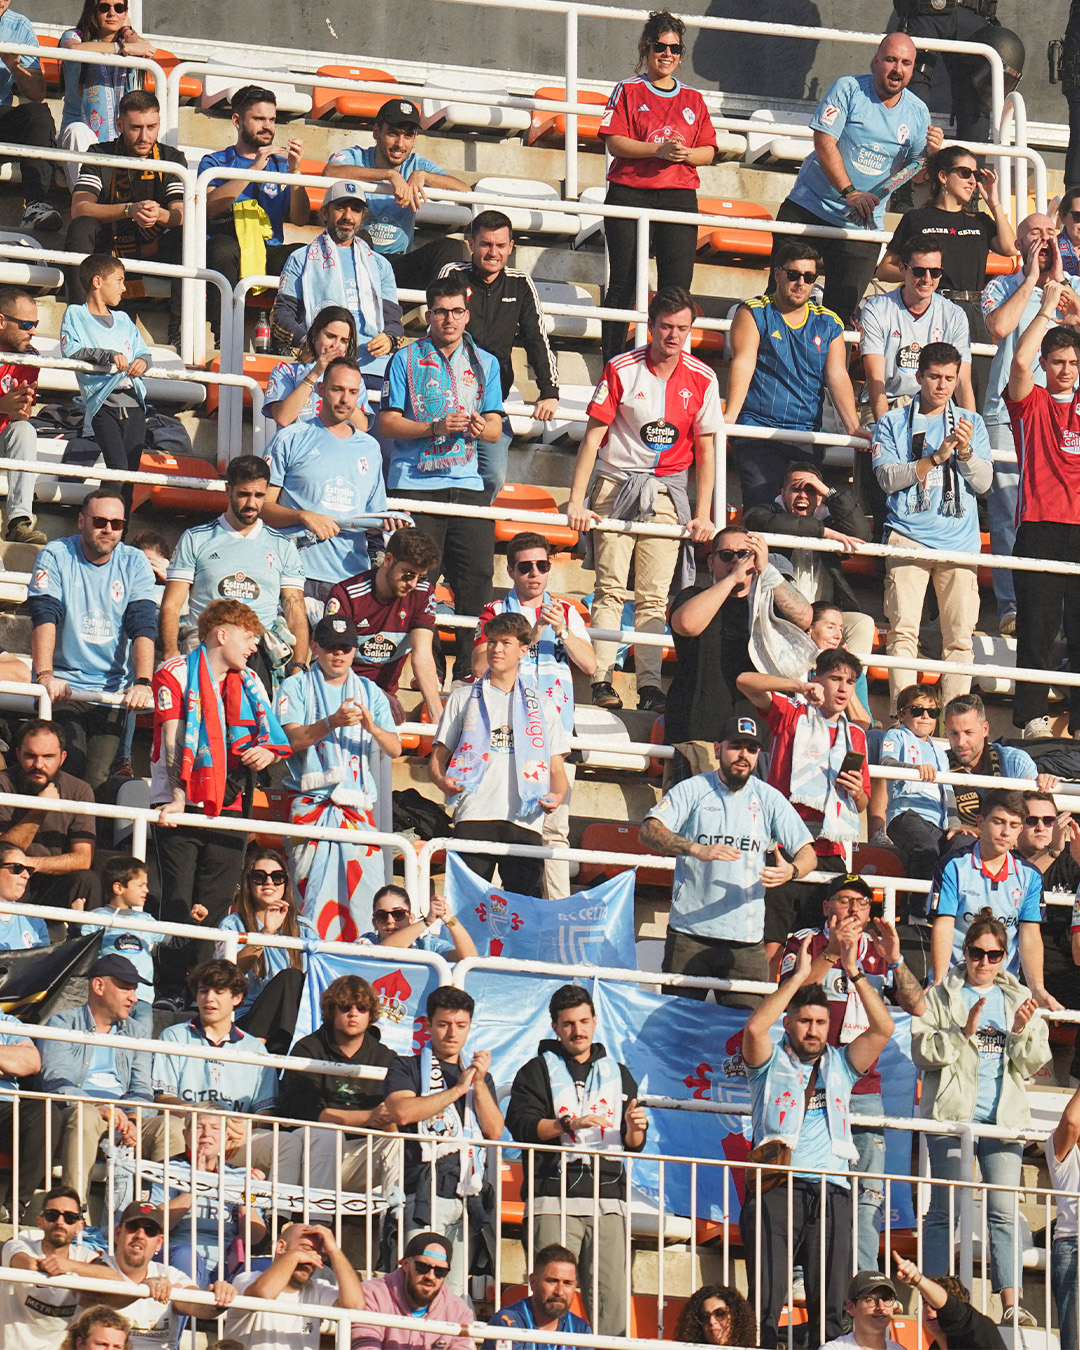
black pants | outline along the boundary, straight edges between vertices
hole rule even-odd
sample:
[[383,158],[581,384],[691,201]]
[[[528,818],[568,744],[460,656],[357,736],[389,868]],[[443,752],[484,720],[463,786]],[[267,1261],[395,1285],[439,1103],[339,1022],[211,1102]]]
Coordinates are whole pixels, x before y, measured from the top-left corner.
[[[819,1329],[821,1306],[825,1307],[825,1342],[842,1335],[846,1292],[851,1278],[852,1192],[828,1183],[826,1213],[821,1215],[821,1183],[795,1179],[792,1184],[792,1219],[789,1233],[786,1184],[778,1185],[763,1195],[759,1206],[753,1172],[748,1170],[746,1193],[739,1220],[747,1269],[750,1304],[755,1304],[755,1283],[759,1283],[761,1315],[759,1343],[763,1350],[771,1350],[778,1345],[778,1318],[787,1297],[789,1272],[792,1264],[803,1265],[808,1321],[808,1346],[812,1350],[823,1342]],[[821,1282],[821,1248],[823,1241],[826,1253],[824,1287]],[[756,1230],[760,1223],[760,1271],[757,1257]]]
[[61,908],[69,908],[75,899],[84,899],[86,910],[101,906],[101,886],[99,877],[94,871],[87,869],[57,874],[36,873],[31,878],[24,894],[24,903]]
[[241,1029],[264,1041],[269,1054],[287,1055],[292,1042],[302,996],[305,976],[301,969],[289,966],[270,979],[253,1002],[251,1007],[236,1023]]
[[[442,237],[404,253],[383,255],[393,271],[398,288],[424,291],[438,276],[443,267],[464,261],[465,251],[462,241]],[[406,302],[403,307],[407,308],[410,302]]]
[[[94,438],[100,448],[107,468],[138,472],[146,442],[146,417],[144,407],[137,406],[118,408],[103,406],[91,420]],[[126,482],[119,485],[119,494],[124,502],[126,512],[130,514],[135,484]]]
[[[51,1158],[46,1157],[46,1119],[48,1114],[52,1116],[50,1140],[55,1150],[60,1137],[61,1121],[60,1109],[56,1103],[22,1097],[19,1101],[18,1135],[19,1161],[17,1180],[17,1196],[20,1209],[45,1182],[47,1167],[51,1167]],[[0,1144],[6,1152],[13,1152],[15,1133],[14,1105],[10,1099],[0,1099]],[[18,1211],[12,1207],[13,1221],[18,1224]]]
[[[988,106],[976,89],[975,78],[986,71],[985,62],[978,58],[961,54],[941,54],[950,83],[952,107],[957,139],[977,142],[990,140],[991,121]],[[973,10],[960,5],[944,13],[918,14],[916,0],[895,0],[895,9],[904,32],[913,38],[929,38],[958,41],[972,41],[975,33],[986,26],[987,21]],[[938,53],[920,50],[917,56],[915,70],[909,86],[910,91],[930,107],[930,94]]]
[[[768,964],[762,943],[744,943],[693,935],[674,930],[668,926],[661,970],[674,974],[723,979],[768,980]],[[762,995],[714,992],[714,997],[718,1005],[736,1008],[752,1009],[760,1003]],[[672,985],[663,987],[663,993],[705,1001],[708,991],[703,988]]]
[[820,473],[824,457],[824,447],[806,444],[733,437],[729,443],[740,481],[743,511],[754,505],[770,505],[781,491],[784,476],[790,464],[799,462]]
[[[1017,607],[1017,668],[1052,670],[1053,646],[1063,622],[1067,649],[1067,669],[1073,673],[1080,673],[1080,577],[1040,571],[1015,570],[1013,576]],[[1012,555],[1019,557],[1075,562],[1080,555],[1080,525],[1050,522],[1022,522],[1017,531]],[[1019,681],[1014,692],[1013,723],[1020,728],[1034,718],[1046,716],[1048,711],[1048,685]],[[1080,687],[1069,690],[1070,705],[1069,731],[1080,729]]]
[[1068,96],[1069,128],[1069,141],[1064,166],[1065,189],[1080,184],[1080,92]]
[[[487,881],[491,881],[498,866],[502,888],[520,894],[541,897],[543,859],[510,856],[500,857],[471,853],[461,853],[461,858],[472,871]],[[505,821],[468,821],[453,825],[452,836],[464,840],[478,840],[495,843],[539,846],[544,842],[539,832]]]
[[[46,103],[23,102],[17,105],[0,108],[0,140],[16,144],[43,148],[55,145],[55,128],[51,112]],[[27,203],[44,200],[48,197],[53,175],[53,165],[46,160],[23,159],[19,161],[24,198]]]
[[[879,248],[878,244],[844,239],[813,237],[806,240],[822,257],[825,273],[823,302],[824,306],[836,312],[846,327],[850,327],[853,314],[874,274]],[[827,226],[834,223],[820,217],[787,198],[777,210],[776,220],[793,223]],[[770,261],[770,271],[776,264],[776,255],[780,246],[790,241],[792,236],[777,233],[774,237],[773,256]]]
[[53,718],[64,730],[67,755],[65,771],[85,780],[95,791],[108,779],[125,727],[128,710],[109,706],[92,704],[61,704],[54,705]]
[[[442,572],[454,593],[455,611],[459,615],[478,616],[491,597],[494,553],[494,521],[487,519],[431,515],[419,511],[411,513],[416,526],[431,536],[442,552],[442,562],[428,574],[433,586]],[[472,630],[460,627],[456,633],[456,659],[455,674],[460,678],[471,672]],[[458,489],[441,489],[435,494],[440,500],[464,505],[491,506],[484,491]],[[402,499],[431,500],[433,495],[413,490],[397,489],[392,495]]]
[[[207,268],[222,273],[233,288],[240,281],[241,253],[240,245],[234,231],[222,229],[218,230],[211,228],[207,241]],[[298,246],[294,244],[266,244],[266,274],[271,275],[280,275],[286,260]],[[216,286],[207,285],[207,310],[208,316],[216,331],[220,318],[220,292]]]
[[[89,217],[81,216],[70,221],[65,242],[65,250],[85,255],[97,252],[114,253],[112,223],[103,223]],[[136,251],[133,259],[178,265],[182,260],[182,229],[165,229],[161,234],[141,245]],[[70,302],[84,303],[86,297],[78,279],[78,267],[67,268],[66,279],[67,296]],[[172,282],[170,304],[170,326],[180,324],[182,301],[181,283],[178,278]]]
[[[158,864],[162,921],[190,924],[192,904],[200,903],[208,908],[207,927],[216,927],[227,913],[233,901],[243,868],[246,838],[242,832],[203,831],[196,827],[180,825],[175,827],[155,827],[153,835]],[[176,946],[163,946],[158,949],[157,964],[158,994],[175,994],[183,991],[188,970],[200,960],[210,958],[211,943],[191,942]]]
[[905,810],[894,817],[887,827],[888,836],[899,850],[904,864],[905,875],[931,881],[938,867],[944,832],[915,810]]
[[[650,253],[656,258],[657,288],[679,287],[689,291],[692,287],[697,244],[697,224],[654,223],[650,229]],[[633,308],[636,293],[637,223],[631,219],[605,218],[604,228],[608,262],[608,286],[602,303],[609,308]],[[645,189],[610,183],[604,201],[609,205],[697,214],[697,193],[689,188]],[[602,326],[602,353],[605,362],[627,348],[629,324],[619,321],[603,321]]]

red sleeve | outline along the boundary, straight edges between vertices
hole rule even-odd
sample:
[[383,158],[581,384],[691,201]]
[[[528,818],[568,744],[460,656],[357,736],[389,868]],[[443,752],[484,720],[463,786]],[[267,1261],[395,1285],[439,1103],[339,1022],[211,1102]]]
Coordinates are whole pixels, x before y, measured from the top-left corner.
[[481,612],[474,638],[474,648],[487,641],[486,640],[485,633],[486,625],[495,614],[495,602],[489,602]]
[[1039,395],[1046,396],[1046,390],[1036,384],[1022,400],[1014,400],[1008,397],[1007,393],[1002,397],[1005,407],[1014,423],[1021,418],[1034,412],[1036,404],[1042,401]]
[[717,143],[715,129],[712,123],[707,106],[699,92],[695,90],[687,90],[688,97],[688,103],[692,105],[696,115],[693,139],[689,143],[692,147],[709,146],[715,147]]
[[604,369],[587,408],[587,415],[609,426],[615,421],[622,397],[621,379],[611,363],[607,363]]
[[860,727],[851,726],[850,729],[853,747],[864,755],[862,770],[863,789],[868,797],[871,793],[872,787],[869,769],[867,745],[864,730]]
[[154,698],[155,722],[163,722],[180,719],[183,711],[184,695],[179,683],[166,666],[161,666],[154,676],[152,686]]
[[603,114],[598,134],[603,138],[609,135],[616,135],[631,139],[635,139],[628,115],[628,103],[625,87],[621,82],[614,89]]
[[763,710],[763,715],[774,736],[780,731],[792,723],[800,710],[785,696],[774,692],[771,696],[771,701],[768,709]]

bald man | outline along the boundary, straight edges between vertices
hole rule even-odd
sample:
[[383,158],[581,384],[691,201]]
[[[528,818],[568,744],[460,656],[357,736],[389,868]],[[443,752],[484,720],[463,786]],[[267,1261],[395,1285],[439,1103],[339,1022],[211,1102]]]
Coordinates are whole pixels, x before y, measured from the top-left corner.
[[[868,75],[840,77],[830,88],[813,117],[814,149],[804,162],[792,190],[779,209],[776,220],[812,225],[882,227],[888,194],[881,189],[888,177],[942,144],[942,130],[930,126],[927,106],[907,89],[915,68],[915,46],[905,34],[893,33],[881,40]],[[873,275],[879,245],[869,242],[816,238],[812,241],[823,257],[825,270],[824,303],[849,327],[855,309]],[[788,236],[774,234],[774,251]]]
[[[1039,311],[1046,281],[1057,280],[1070,289],[1063,291],[1056,321],[1076,328],[1080,323],[1080,308],[1075,297],[1080,294],[1080,276],[1065,276],[1054,223],[1049,216],[1035,213],[1022,220],[1017,229],[1017,243],[1023,265],[1022,271],[993,279],[983,291],[982,304],[985,326],[997,347],[987,382],[983,416],[993,451],[1015,456],[1014,438],[1003,396],[1018,338],[1034,320]],[[992,553],[1012,555],[1016,529],[1018,475],[1015,463],[995,461],[993,483],[988,501],[988,518]],[[1006,636],[1015,633],[1016,605],[1012,571],[995,568],[993,578],[1001,634]],[[1033,370],[1036,384],[1045,386],[1045,374],[1036,360]]]

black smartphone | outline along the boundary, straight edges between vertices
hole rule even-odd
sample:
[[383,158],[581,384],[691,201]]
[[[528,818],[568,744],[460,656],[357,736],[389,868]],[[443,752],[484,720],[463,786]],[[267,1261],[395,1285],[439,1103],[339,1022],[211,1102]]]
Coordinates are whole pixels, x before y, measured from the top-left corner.
[[866,756],[858,751],[849,750],[845,755],[840,767],[840,773],[857,772],[861,772]]
[[778,864],[778,851],[774,848],[769,848],[765,854],[765,865],[769,867],[776,867]]

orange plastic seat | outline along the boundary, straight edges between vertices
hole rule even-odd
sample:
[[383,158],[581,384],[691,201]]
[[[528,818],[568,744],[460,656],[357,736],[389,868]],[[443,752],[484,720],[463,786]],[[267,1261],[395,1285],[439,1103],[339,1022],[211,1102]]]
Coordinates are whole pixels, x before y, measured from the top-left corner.
[[[505,483],[492,505],[506,509],[561,514],[551,493],[542,487],[530,484]],[[494,534],[497,541],[507,542],[523,530],[531,530],[542,534],[556,550],[573,548],[578,543],[578,533],[567,526],[553,521],[550,525],[526,524],[521,522],[496,520]]]
[[[253,819],[288,822],[289,818],[288,798],[289,794],[283,789],[256,789],[253,794],[251,813]],[[261,846],[273,848],[284,851],[284,835],[260,835],[256,837]]]
[[[321,209],[327,188],[308,185],[307,191],[310,207],[313,214]],[[299,172],[306,174],[321,175],[325,166],[325,160],[302,159]]]
[[859,874],[900,877],[905,875],[903,864],[898,856],[888,849],[857,842],[853,847],[853,870]]
[[986,266],[986,275],[988,279],[1000,276],[1012,274],[1017,268],[1020,259],[1016,256],[1008,257],[990,251],[987,257]]
[[[724,256],[725,261],[736,264],[742,263],[760,267],[760,259],[770,257],[774,239],[770,233],[727,227],[700,226],[698,230],[697,252],[714,253]],[[698,199],[699,213],[751,219],[772,220],[771,212],[756,203],[723,199]]]
[[[273,369],[285,358],[261,353],[243,355],[243,374],[254,378],[265,391]],[[208,415],[217,411],[220,399],[220,385],[210,384],[206,388],[206,399],[203,410]],[[210,372],[220,373],[221,369],[220,357],[214,357],[205,368]],[[245,387],[243,391],[243,406],[251,408],[252,404],[251,391]]]
[[[639,841],[640,826],[607,822],[592,822],[583,831],[579,847],[584,850],[638,854],[648,857],[658,855]],[[585,882],[607,879],[626,869],[627,865],[611,863],[581,862],[577,880]],[[640,866],[636,869],[639,884],[670,887],[673,875],[670,870]]]
[[[654,719],[649,736],[650,743],[654,745],[664,745],[664,728],[665,722],[664,715],[660,714]],[[654,756],[650,758],[647,776],[651,778],[661,778],[666,760]]]
[[[377,114],[391,92],[384,94],[359,91],[353,93],[337,88],[324,88],[316,86],[312,90],[312,106],[311,117],[317,119],[335,116],[350,118],[373,123]],[[328,78],[385,83],[391,85],[397,84],[396,78],[382,69],[339,65],[328,65],[319,68],[315,74]]]
[[[631,1338],[658,1339],[660,1335],[660,1320],[656,1294],[636,1294],[632,1293],[630,1310],[628,1334]],[[687,1299],[674,1296],[665,1296],[663,1301],[664,1323],[664,1340],[671,1340]]]
[[[566,134],[566,113],[534,110],[531,115],[531,123],[527,136],[527,143],[531,145],[540,141],[558,143],[564,143]],[[600,140],[601,117],[578,114],[577,139],[579,144],[597,144]],[[591,104],[602,107],[606,106],[608,99],[606,95],[578,89],[576,102],[584,104]],[[567,101],[567,95],[564,87],[543,87],[535,91],[535,98]]]
[[[435,597],[437,603],[441,603],[453,610],[455,601],[453,590],[441,582],[436,585]],[[442,642],[454,646],[456,639],[456,635],[459,630],[455,627],[439,628],[439,637]]]
[[[202,93],[202,82],[194,77],[190,76],[183,76],[180,81],[179,93],[181,100],[190,101],[198,100]],[[165,49],[157,49],[152,58],[168,75],[185,58],[181,58]],[[155,81],[153,75],[147,74],[145,78],[144,87],[149,92],[154,92]]]
[[[65,63],[55,58],[50,58],[42,56],[39,60],[42,74],[48,89],[59,89],[63,84],[62,67]],[[38,33],[38,45],[43,48],[55,48],[59,46],[59,41],[57,37],[42,33]]]
[[[225,494],[219,491],[157,485],[135,484],[133,492],[133,510],[148,501],[158,508],[185,513],[192,512],[220,513],[225,507]],[[140,463],[140,472],[167,474],[216,482],[221,480],[216,468],[201,459],[189,456],[177,457],[167,454],[144,451]]]
[[[980,566],[977,569],[977,579],[979,587],[983,589],[991,589],[993,584],[993,568]],[[980,535],[981,543],[980,552],[984,554],[991,554],[992,550],[989,533],[984,531]]]
[[877,557],[856,552],[842,556],[841,565],[844,572],[849,575],[873,579],[878,576],[880,561]]

